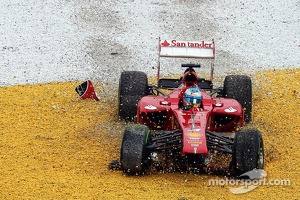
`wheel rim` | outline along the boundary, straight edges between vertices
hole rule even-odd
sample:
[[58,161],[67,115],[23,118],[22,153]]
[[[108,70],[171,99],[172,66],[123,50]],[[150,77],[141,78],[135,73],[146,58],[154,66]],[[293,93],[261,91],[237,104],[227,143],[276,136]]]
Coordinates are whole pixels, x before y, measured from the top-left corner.
[[264,164],[264,157],[262,153],[263,152],[259,152],[258,156],[259,154],[258,164],[258,168],[261,169],[263,168]]
[[260,146],[258,154],[258,169],[263,169],[264,167],[264,155],[263,142],[261,137],[260,140]]

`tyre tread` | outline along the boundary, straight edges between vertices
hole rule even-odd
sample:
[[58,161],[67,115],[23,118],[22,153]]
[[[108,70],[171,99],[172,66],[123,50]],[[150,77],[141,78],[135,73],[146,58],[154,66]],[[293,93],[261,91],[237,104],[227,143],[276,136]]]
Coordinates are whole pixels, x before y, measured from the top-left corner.
[[250,77],[243,75],[229,75],[225,77],[224,84],[224,89],[225,97],[227,98],[231,98],[235,99],[240,103],[244,110],[244,119],[246,123],[250,122],[251,120],[252,106],[252,83]]

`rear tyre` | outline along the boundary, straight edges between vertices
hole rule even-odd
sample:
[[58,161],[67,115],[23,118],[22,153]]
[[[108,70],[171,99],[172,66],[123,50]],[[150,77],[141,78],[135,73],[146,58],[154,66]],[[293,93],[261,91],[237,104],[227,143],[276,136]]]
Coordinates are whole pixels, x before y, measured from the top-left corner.
[[121,73],[121,74],[119,82],[118,101],[118,114],[120,118],[125,120],[132,121],[133,121],[137,113],[137,106],[138,102],[142,97],[147,95],[148,85],[148,81],[147,76],[144,72],[136,71],[125,71]]
[[230,75],[225,77],[224,86],[223,90],[226,98],[232,98],[236,100],[240,103],[244,110],[244,121],[247,123],[251,121],[252,103],[252,85],[250,77],[243,75]]
[[146,145],[148,141],[150,132],[149,128],[147,126],[139,124],[132,124],[128,126],[125,129],[122,142],[121,153],[121,167],[124,172],[131,175],[139,175],[144,173],[149,167],[151,163],[150,154],[150,150],[146,148]]
[[259,131],[255,129],[244,129],[240,130],[236,133],[233,148],[233,153],[232,158],[231,167],[237,175],[240,175],[246,172],[250,171],[254,169],[263,169],[264,167],[264,148],[262,136],[260,132],[261,131]]

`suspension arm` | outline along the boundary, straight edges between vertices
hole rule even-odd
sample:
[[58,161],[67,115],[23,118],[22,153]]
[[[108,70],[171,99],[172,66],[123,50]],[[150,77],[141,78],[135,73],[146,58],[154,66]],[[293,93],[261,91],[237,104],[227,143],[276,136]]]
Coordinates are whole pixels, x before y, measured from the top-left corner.
[[209,150],[215,150],[226,153],[231,154],[233,153],[231,148],[229,147],[233,145],[233,141],[224,137],[217,135],[210,131],[206,131],[207,145]]

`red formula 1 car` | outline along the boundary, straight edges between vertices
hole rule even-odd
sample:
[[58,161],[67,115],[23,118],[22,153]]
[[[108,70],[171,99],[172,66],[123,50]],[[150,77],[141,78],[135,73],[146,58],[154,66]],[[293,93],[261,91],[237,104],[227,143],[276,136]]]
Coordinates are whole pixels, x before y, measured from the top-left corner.
[[[207,42],[203,41],[195,41],[159,40],[158,86],[149,85],[147,75],[139,71],[125,71],[121,73],[119,85],[118,104],[119,117],[127,121],[135,121],[126,127],[123,136],[119,166],[127,174],[143,174],[152,166],[159,166],[159,170],[181,170],[200,169],[221,168],[239,174],[255,169],[264,168],[264,152],[262,135],[257,129],[244,129],[245,123],[251,122],[252,92],[251,78],[244,75],[230,75],[225,77],[224,87],[214,89],[212,83],[215,53],[214,41]],[[160,78],[160,57],[199,58],[211,60],[211,81],[198,77],[196,70],[200,69],[200,64],[181,64],[185,71],[180,79],[172,79]],[[213,159],[216,154],[222,154],[230,158],[227,166],[222,166]],[[166,90],[171,90],[168,94],[164,94]]]

